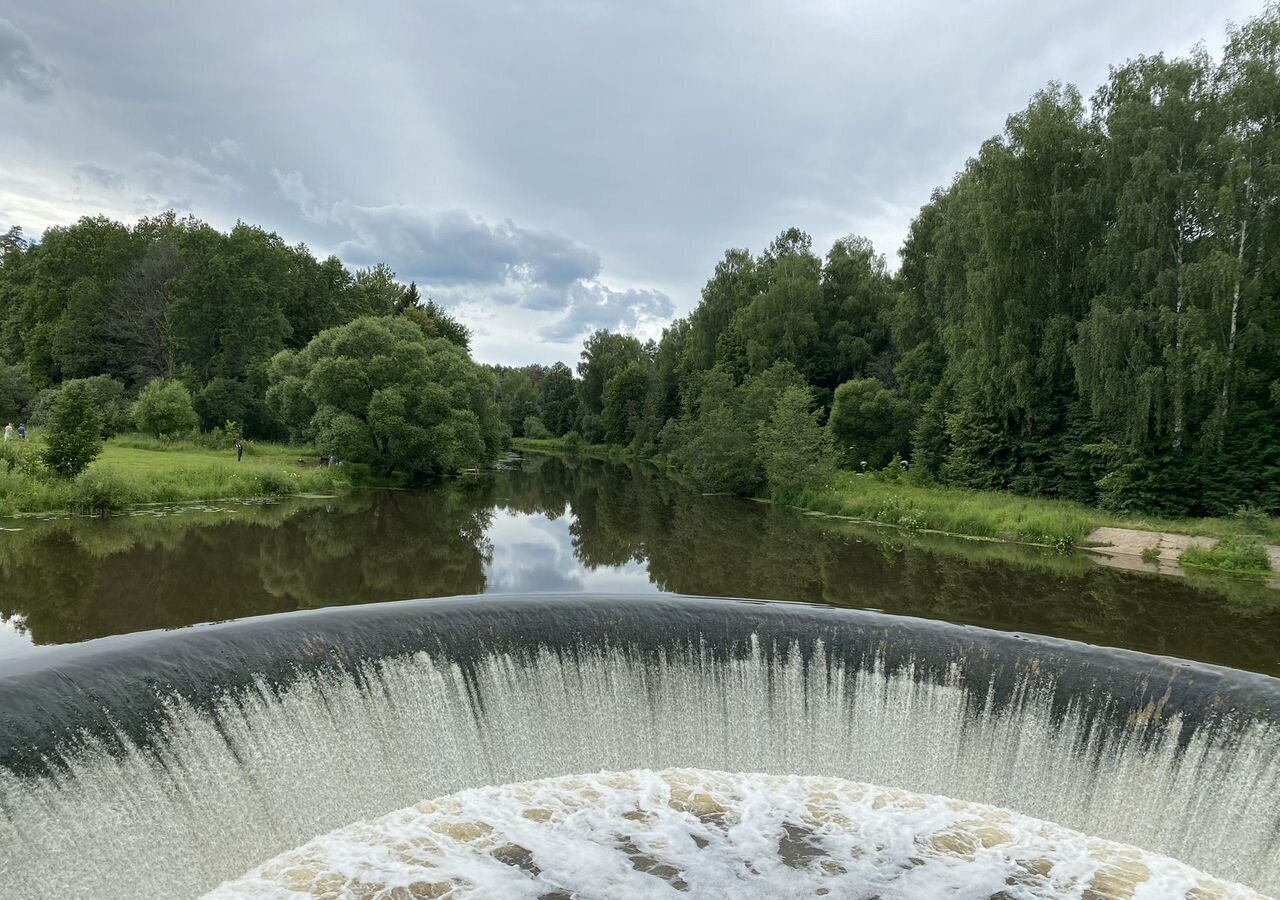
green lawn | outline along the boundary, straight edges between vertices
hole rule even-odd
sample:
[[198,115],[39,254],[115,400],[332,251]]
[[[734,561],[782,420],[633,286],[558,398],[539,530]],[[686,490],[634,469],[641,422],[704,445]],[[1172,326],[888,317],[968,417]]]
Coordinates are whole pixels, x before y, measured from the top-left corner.
[[[34,476],[18,470],[0,472],[0,515],[42,512],[105,512],[133,505],[313,493],[332,493],[349,486],[352,472],[347,468],[332,469],[319,466],[317,453],[309,448],[275,444],[250,443],[242,462],[236,462],[234,450],[205,448],[188,442],[165,443],[140,435],[124,435],[109,440],[97,460],[76,480],[64,480],[46,475]],[[32,435],[33,451],[39,447],[39,435]]]

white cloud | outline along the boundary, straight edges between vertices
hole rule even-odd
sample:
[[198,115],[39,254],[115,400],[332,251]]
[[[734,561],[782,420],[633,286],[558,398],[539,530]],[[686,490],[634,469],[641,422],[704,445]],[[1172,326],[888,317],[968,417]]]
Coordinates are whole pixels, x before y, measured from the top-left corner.
[[237,162],[246,161],[247,157],[243,149],[238,142],[230,138],[224,138],[218,141],[209,143],[209,155],[215,160],[222,162]]

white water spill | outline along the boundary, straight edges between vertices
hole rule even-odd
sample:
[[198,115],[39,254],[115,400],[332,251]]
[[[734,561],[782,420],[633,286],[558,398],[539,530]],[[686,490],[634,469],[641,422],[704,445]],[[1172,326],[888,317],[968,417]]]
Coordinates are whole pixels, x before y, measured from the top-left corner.
[[993,807],[836,779],[670,769],[566,777],[470,790],[427,802],[323,835],[212,891],[205,900],[302,900],[306,898],[503,898],[507,900],[659,900],[663,898],[877,898],[881,900],[1033,900],[1088,897],[1092,900],[1249,900],[1262,895],[1215,879],[1174,860]]
[[624,643],[563,654],[533,645],[516,654],[494,650],[464,669],[452,659],[421,652],[369,662],[357,675],[322,669],[286,686],[254,685],[203,709],[171,698],[145,749],[122,735],[123,751],[91,742],[60,753],[52,774],[28,778],[0,768],[0,877],[6,897],[189,897],[205,892],[262,861],[350,823],[469,788],[590,772],[690,767],[711,770],[836,777],[989,804],[1174,858],[1221,878],[1280,893],[1280,737],[1272,724],[1248,719],[1235,727],[1188,729],[1176,715],[1158,728],[1099,724],[1110,699],[1086,692],[1054,714],[1051,679],[1028,665],[1006,704],[977,703],[956,662],[950,675],[924,677],[908,666],[891,672],[873,658],[854,673],[846,659],[819,646],[808,660],[762,638],[746,654],[728,658],[692,644],[644,654]]

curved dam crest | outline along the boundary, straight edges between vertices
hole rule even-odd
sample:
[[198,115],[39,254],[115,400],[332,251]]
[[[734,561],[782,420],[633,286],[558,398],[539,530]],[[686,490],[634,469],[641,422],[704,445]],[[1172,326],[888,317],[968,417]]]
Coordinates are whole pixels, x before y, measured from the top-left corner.
[[321,833],[459,789],[578,773],[690,766],[727,771],[833,776],[990,804],[1163,854],[1268,893],[1280,888],[1280,679],[1140,654],[870,613],[790,604],[665,596],[655,598],[555,596],[414,601],[273,616],[178,631],[109,638],[0,664],[0,869],[12,897],[195,895]]

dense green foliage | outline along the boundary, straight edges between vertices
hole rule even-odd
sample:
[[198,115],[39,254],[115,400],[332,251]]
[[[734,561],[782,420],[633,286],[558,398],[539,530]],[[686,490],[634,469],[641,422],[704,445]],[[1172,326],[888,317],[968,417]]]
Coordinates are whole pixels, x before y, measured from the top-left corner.
[[31,382],[24,367],[19,365],[0,365],[0,421],[0,428],[5,424],[26,417],[28,409],[35,395]]
[[[1231,32],[1220,60],[1198,50],[1185,58],[1143,57],[1116,69],[1088,103],[1075,88],[1051,84],[982,146],[949,186],[937,191],[912,223],[896,276],[863,238],[844,238],[820,259],[804,231],[787,229],[759,255],[735,248],[717,265],[690,317],[673,324],[656,345],[601,331],[586,341],[580,366],[578,426],[585,440],[628,444],[640,454],[665,456],[708,489],[755,493],[765,488],[764,466],[755,438],[773,405],[748,402],[753,384],[780,365],[813,390],[841,465],[855,469],[884,467],[897,454],[910,461],[911,477],[964,488],[1010,491],[1168,515],[1226,515],[1243,506],[1280,512],[1280,155],[1280,7]],[[570,425],[543,412],[552,433],[563,434]],[[641,402],[637,365],[647,373],[647,394]]]
[[70,385],[82,382],[92,397],[92,404],[99,414],[101,429],[104,438],[129,430],[134,426],[131,403],[126,395],[125,387],[123,383],[109,376],[103,375],[82,379],[72,379],[56,387],[46,388],[37,393],[26,410],[25,421],[28,426],[47,426],[63,390]]
[[64,478],[73,478],[86,469],[102,451],[101,419],[94,405],[94,394],[85,379],[68,382],[61,390],[44,433],[45,448],[42,460],[53,473]]
[[141,391],[133,407],[133,418],[140,431],[161,438],[172,437],[194,429],[199,420],[194,408],[191,397],[185,386],[178,381],[166,379],[157,379],[148,383]]
[[[272,360],[278,353],[303,351],[320,333],[368,315],[396,321],[397,333],[412,333],[421,342],[449,346],[463,362],[434,374],[446,380],[461,371],[464,384],[440,383],[433,391],[483,393],[492,391],[467,358],[470,332],[411,284],[405,287],[385,265],[350,273],[335,257],[320,262],[303,246],[289,247],[276,235],[241,223],[226,234],[196,220],[168,214],[128,226],[99,217],[47,230],[39,242],[28,242],[16,225],[0,236],[0,420],[51,426],[62,400],[73,384],[86,387],[103,438],[134,425],[153,436],[185,437],[198,427],[219,432],[227,427],[252,439],[283,437],[298,423],[284,420],[266,401]],[[476,442],[450,432],[448,447],[414,446],[432,459],[409,467],[403,439],[397,463],[419,473],[453,468],[457,442]],[[474,458],[491,457],[493,437],[486,429],[483,452]],[[416,397],[419,406],[436,401]]]
[[[297,434],[344,458],[427,475],[491,459],[500,437],[574,439],[668,460],[709,491],[790,491],[766,433],[785,394],[795,427],[823,426],[829,438],[811,444],[816,468],[881,469],[898,456],[912,479],[1178,516],[1227,515],[1242,507],[1280,512],[1280,73],[1280,6],[1229,32],[1222,56],[1142,57],[1117,67],[1089,101],[1074,87],[1053,84],[1036,94],[918,213],[901,250],[897,274],[863,237],[842,237],[822,256],[800,228],[787,228],[760,253],[731,248],[713,270],[696,308],[651,342],[601,329],[587,338],[576,365],[496,367],[483,376],[469,363],[467,330],[384,266],[354,272],[243,223],[225,235],[195,220],[162,215],[130,227],[90,217],[28,245],[15,228],[0,237],[0,412],[46,416],[60,383],[109,376],[130,398],[155,378],[182,382],[204,429],[240,422],[251,437]],[[801,420],[794,387],[807,391],[814,405]],[[368,349],[395,364],[374,372]]]
[[347,461],[369,463],[385,474],[401,471],[414,476],[434,476],[492,463],[504,439],[490,376],[472,362],[463,348],[443,338],[433,337],[409,319],[369,316],[322,332],[300,351],[283,351],[271,361],[267,407],[289,426],[293,438],[313,443],[322,453]]
[[834,473],[831,433],[820,425],[818,411],[813,409],[810,389],[796,385],[787,388],[780,394],[769,417],[760,427],[757,435],[758,453],[762,462],[767,483],[776,498],[788,498],[802,489],[827,486]]

